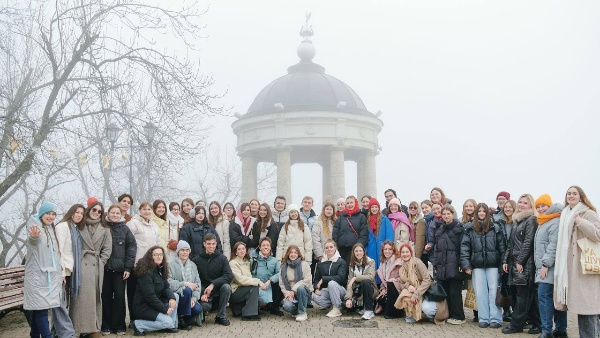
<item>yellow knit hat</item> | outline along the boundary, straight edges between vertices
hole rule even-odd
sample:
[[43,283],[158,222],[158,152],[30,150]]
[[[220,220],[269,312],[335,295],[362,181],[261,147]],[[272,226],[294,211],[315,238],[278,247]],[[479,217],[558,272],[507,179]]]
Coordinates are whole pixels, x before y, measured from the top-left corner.
[[551,206],[552,204],[552,200],[550,195],[548,194],[542,194],[541,196],[537,198],[535,202],[535,206],[536,208],[541,204],[548,205],[546,206]]

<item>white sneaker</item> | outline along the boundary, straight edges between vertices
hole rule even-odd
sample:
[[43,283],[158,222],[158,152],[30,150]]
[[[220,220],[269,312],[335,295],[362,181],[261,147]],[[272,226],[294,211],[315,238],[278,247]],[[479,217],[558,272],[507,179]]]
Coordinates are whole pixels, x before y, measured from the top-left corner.
[[336,307],[332,307],[332,308],[326,315],[326,316],[331,318],[335,317],[339,317],[342,316],[342,312],[341,312],[340,308]]
[[416,323],[416,319],[412,318],[414,317],[407,316],[406,318],[405,316],[405,322],[412,324],[412,323]]
[[307,314],[306,312],[302,313],[297,315],[295,320],[300,322],[301,321],[306,321],[308,319]]
[[311,300],[311,303],[314,307],[315,308],[319,310],[324,310],[327,308],[320,305],[313,300],[312,302]]
[[364,313],[362,317],[363,320],[369,320],[375,317],[375,315],[373,311],[364,311]]
[[463,320],[454,319],[451,318],[447,320],[447,323],[453,325],[460,325],[465,323],[467,321]]

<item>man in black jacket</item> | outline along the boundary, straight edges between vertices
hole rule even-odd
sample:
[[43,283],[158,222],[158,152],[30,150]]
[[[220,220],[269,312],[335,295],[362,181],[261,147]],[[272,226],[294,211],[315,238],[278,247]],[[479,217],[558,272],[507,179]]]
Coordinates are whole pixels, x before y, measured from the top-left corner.
[[191,259],[197,266],[202,285],[201,305],[205,314],[214,308],[219,308],[214,322],[227,327],[230,323],[226,316],[226,307],[232,292],[230,284],[232,280],[233,276],[228,260],[223,254],[217,251],[217,238],[213,233],[209,233],[204,236],[203,247],[204,245],[204,252]]

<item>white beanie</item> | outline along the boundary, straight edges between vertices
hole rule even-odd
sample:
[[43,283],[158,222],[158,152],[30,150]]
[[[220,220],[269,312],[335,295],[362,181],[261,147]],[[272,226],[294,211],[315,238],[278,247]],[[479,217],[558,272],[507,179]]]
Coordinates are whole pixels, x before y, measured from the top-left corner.
[[176,254],[178,255],[179,251],[186,248],[191,250],[189,243],[184,240],[179,240],[176,250]]

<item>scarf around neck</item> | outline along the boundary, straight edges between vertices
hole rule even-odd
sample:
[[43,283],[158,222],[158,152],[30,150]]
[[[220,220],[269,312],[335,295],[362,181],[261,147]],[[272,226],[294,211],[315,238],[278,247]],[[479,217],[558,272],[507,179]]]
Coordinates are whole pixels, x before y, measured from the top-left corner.
[[302,280],[303,279],[302,262],[299,256],[296,260],[292,260],[288,259],[284,263],[281,268],[281,277],[283,280],[284,286],[286,290],[291,290],[291,287],[287,278],[287,271],[288,267],[294,268],[294,284]]
[[377,235],[376,231],[377,229],[377,223],[378,215],[369,214],[369,224],[371,229],[373,233],[373,234]]
[[568,271],[567,267],[568,255],[571,239],[572,227],[575,217],[583,213],[589,209],[581,202],[572,208],[568,206],[564,209],[560,216],[559,227],[554,275],[555,287],[555,302],[562,305],[567,306],[568,294],[568,289],[569,285],[568,280]]
[[557,218],[561,216],[561,214],[559,213],[554,213],[550,214],[542,214],[537,216],[538,220],[539,226],[541,226],[545,223],[555,218]]
[[71,237],[72,244],[73,258],[73,272],[71,276],[71,281],[70,290],[71,296],[75,299],[79,295],[79,291],[81,283],[81,276],[82,278],[81,270],[82,248],[82,241],[81,234],[78,228],[77,224],[69,221],[67,224],[69,228]]

